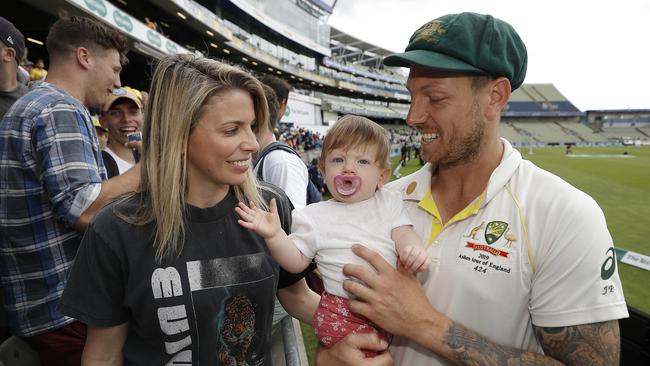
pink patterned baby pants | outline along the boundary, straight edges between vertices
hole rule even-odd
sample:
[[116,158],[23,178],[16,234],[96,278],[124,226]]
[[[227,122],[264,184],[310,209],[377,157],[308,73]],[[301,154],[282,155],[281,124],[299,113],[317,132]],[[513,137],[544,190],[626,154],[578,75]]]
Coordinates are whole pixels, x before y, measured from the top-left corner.
[[[367,319],[350,311],[348,299],[333,295],[323,292],[317,309],[313,317],[313,323],[316,335],[322,345],[329,348],[349,334],[354,333],[374,333],[387,342],[390,343],[392,335],[385,331],[377,327]],[[369,351],[364,351],[367,357],[374,357],[377,352]]]

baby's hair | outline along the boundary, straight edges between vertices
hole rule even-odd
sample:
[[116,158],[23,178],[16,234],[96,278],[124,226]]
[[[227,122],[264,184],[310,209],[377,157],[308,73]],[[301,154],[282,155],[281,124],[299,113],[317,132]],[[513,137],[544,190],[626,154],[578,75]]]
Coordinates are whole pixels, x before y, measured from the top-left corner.
[[341,149],[346,150],[354,147],[365,146],[377,146],[376,162],[379,162],[382,169],[388,169],[390,165],[389,160],[389,155],[390,145],[387,131],[376,123],[367,118],[355,115],[345,115],[339,119],[331,129],[327,133],[324,140],[319,163],[319,167],[324,171],[324,165],[327,159],[327,154],[334,149]]

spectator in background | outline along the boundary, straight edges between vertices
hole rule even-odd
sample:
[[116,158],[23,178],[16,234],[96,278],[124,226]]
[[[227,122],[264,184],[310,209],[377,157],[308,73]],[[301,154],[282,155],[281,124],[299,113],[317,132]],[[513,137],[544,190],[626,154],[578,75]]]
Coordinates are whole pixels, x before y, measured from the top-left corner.
[[319,158],[313,158],[308,168],[309,179],[313,182],[317,189],[322,193],[324,193],[324,188],[325,186],[322,175],[319,168]]
[[107,145],[102,154],[109,178],[122,174],[132,168],[136,163],[132,149],[126,146],[128,139],[128,135],[132,133],[140,132],[143,123],[142,98],[138,90],[128,87],[123,87],[118,89],[114,89],[107,101],[102,108],[100,119],[102,126],[108,129],[109,137]]
[[[286,193],[294,208],[300,208],[306,206],[306,195],[308,179],[308,173],[306,165],[299,156],[279,149],[266,154],[265,157],[261,176],[263,181],[274,184],[280,188]],[[291,86],[284,80],[271,75],[267,75],[261,79],[262,83],[270,87],[275,95],[269,94],[269,99],[277,101],[277,111],[270,121],[269,129],[260,131],[258,135],[258,142],[260,146],[259,156],[263,155],[266,148],[278,143],[273,132],[275,128],[285,111]],[[256,162],[256,168],[260,162]]]
[[127,49],[126,39],[115,30],[94,19],[82,17],[58,19],[52,26],[46,39],[51,68],[47,81],[36,83],[28,93],[19,99],[4,117],[0,125],[0,187],[11,195],[0,196],[0,277],[4,293],[4,303],[11,332],[25,340],[39,354],[43,365],[79,365],[87,327],[62,314],[56,308],[85,229],[98,210],[110,200],[125,192],[135,190],[139,182],[139,168],[107,181],[96,132],[87,107],[101,107],[113,89],[120,87],[120,73]]
[[151,20],[150,18],[146,17],[145,18],[145,23],[148,28],[152,30],[157,31],[158,30],[158,26],[156,22]]
[[[262,80],[269,111],[269,123],[264,128],[260,128],[257,133],[257,139],[260,149],[254,167],[254,171],[258,179],[276,186],[285,192],[293,208],[305,207],[307,203],[307,194],[308,174],[306,166],[298,155],[280,149],[274,150],[280,143],[276,141],[273,131],[286,106],[286,101],[280,104],[275,89],[287,98],[291,86],[282,79],[265,77]],[[295,302],[308,303],[315,309],[319,297],[307,288],[307,282],[303,279],[285,290],[289,295],[297,297]],[[273,323],[273,333],[279,331],[278,323],[288,315],[280,302],[276,300],[274,308]],[[307,322],[310,323],[311,318],[307,316]],[[306,270],[306,272],[311,272],[313,267]],[[268,82],[274,86],[269,85],[263,82]]]
[[140,91],[140,92],[142,99],[143,112],[147,105],[149,97],[149,95],[147,91]]
[[47,70],[45,70],[45,66],[44,61],[43,59],[38,59],[30,72],[30,76],[32,81],[35,81],[44,79],[47,75]]
[[19,64],[25,48],[24,37],[20,31],[10,22],[6,18],[0,17],[0,56],[0,118],[2,118],[16,100],[28,92],[28,88],[23,84],[18,81]]
[[[108,142],[108,129],[102,126],[99,120],[99,117],[93,115],[91,118],[96,131],[99,143],[100,149],[102,149],[102,154],[104,153],[103,149],[105,148]],[[104,162],[106,166],[106,162],[104,158]]]

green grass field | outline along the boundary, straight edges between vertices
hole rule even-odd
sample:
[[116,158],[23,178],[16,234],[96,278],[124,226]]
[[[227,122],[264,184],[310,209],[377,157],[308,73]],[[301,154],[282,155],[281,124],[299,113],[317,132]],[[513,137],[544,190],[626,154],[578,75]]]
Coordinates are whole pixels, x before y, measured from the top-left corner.
[[[650,148],[620,147],[599,148],[573,147],[573,155],[610,155],[609,157],[566,157],[562,147],[550,148],[534,148],[531,155],[528,148],[520,149],[524,157],[539,166],[559,176],[571,184],[587,193],[595,199],[603,210],[616,247],[650,256]],[[619,271],[628,305],[650,314],[650,272],[624,264],[619,263]],[[303,333],[310,365],[313,365],[312,357],[316,342],[311,327],[303,325]],[[420,168],[417,159],[411,159],[401,171],[403,177]],[[631,158],[618,158],[611,155],[620,156],[627,151]],[[397,159],[392,159],[392,167],[396,167]]]

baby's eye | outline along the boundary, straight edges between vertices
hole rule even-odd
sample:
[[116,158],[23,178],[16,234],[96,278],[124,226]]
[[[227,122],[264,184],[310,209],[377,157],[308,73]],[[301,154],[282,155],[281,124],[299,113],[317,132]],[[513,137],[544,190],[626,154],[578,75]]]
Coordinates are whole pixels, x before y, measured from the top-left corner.
[[360,163],[358,164],[365,165],[367,165],[372,163],[368,160],[364,159],[360,159],[358,162]]
[[335,157],[330,160],[334,163],[341,163],[343,162],[343,158],[339,157]]

